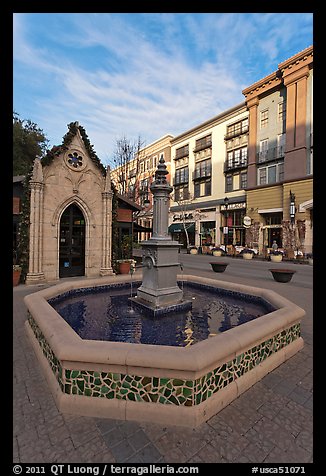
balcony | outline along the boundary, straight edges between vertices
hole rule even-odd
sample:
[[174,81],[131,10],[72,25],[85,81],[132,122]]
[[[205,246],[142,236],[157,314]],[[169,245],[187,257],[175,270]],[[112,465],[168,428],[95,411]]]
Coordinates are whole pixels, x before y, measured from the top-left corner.
[[211,137],[207,138],[204,138],[196,141],[196,146],[193,150],[194,154],[195,153],[207,148],[211,148],[212,146],[212,141]]
[[282,158],[284,158],[285,152],[285,146],[283,145],[261,151],[257,153],[257,162],[259,163],[263,163],[268,162]]
[[232,170],[241,169],[246,168],[248,164],[247,159],[243,160],[237,160],[235,159],[231,161],[226,161],[224,164],[224,172],[228,172]]
[[241,135],[246,134],[249,132],[249,127],[247,126],[243,126],[245,127],[240,127],[233,131],[225,134],[224,139],[225,140],[229,140],[233,138]]
[[177,160],[181,158],[189,156],[189,146],[186,146],[176,150],[176,152],[174,160]]
[[173,185],[178,185],[187,184],[189,180],[188,175],[189,174],[184,174],[186,175],[175,175],[173,179]]
[[194,181],[202,179],[211,177],[211,166],[210,166],[195,170],[192,174],[192,180]]

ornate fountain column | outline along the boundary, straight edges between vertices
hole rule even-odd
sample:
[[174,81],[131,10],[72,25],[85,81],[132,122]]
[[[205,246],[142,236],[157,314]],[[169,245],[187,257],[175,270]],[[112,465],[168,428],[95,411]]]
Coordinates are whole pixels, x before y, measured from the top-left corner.
[[36,284],[44,281],[45,279],[43,268],[43,190],[44,186],[42,166],[40,158],[36,157],[34,161],[33,172],[30,182],[30,188],[31,192],[30,201],[30,219],[29,242],[29,270],[26,276],[25,284]]
[[146,305],[152,309],[156,309],[160,308],[166,312],[168,308],[182,302],[183,294],[177,283],[177,273],[179,269],[178,253],[180,245],[177,241],[172,240],[168,233],[168,220],[169,198],[173,188],[166,180],[166,176],[168,172],[163,158],[161,158],[157,169],[155,173],[155,179],[150,188],[154,196],[153,211],[153,233],[150,239],[142,242],[143,268],[143,279],[142,284],[138,290],[135,302]]
[[107,167],[106,175],[104,191],[102,193],[102,203],[103,217],[102,221],[103,225],[102,242],[102,263],[100,271],[100,276],[113,275],[113,272],[111,264],[112,233],[112,197],[113,193],[111,189],[110,166]]

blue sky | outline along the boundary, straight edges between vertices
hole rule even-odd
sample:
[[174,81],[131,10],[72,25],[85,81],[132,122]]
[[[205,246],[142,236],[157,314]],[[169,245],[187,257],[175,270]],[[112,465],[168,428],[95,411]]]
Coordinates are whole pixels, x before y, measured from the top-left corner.
[[22,119],[30,119],[43,129],[52,146],[61,144],[69,122],[78,121],[84,127],[95,150],[104,165],[110,162],[118,139],[124,136],[133,141],[140,136],[146,146],[166,134],[177,135],[244,101],[242,90],[276,70],[279,63],[313,44],[313,13],[15,13],[13,17],[14,77],[14,109]]

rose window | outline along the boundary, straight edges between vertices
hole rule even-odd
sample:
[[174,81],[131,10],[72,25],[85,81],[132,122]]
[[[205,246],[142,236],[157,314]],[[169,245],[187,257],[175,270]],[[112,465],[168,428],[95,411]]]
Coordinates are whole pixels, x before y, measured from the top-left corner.
[[83,164],[83,158],[77,152],[73,152],[73,153],[68,154],[68,162],[72,167],[77,168],[81,167]]

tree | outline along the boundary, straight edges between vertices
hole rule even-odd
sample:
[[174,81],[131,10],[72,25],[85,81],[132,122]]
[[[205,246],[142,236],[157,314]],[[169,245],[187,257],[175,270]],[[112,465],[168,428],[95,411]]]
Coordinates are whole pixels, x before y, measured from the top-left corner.
[[120,194],[127,196],[136,202],[137,200],[137,191],[136,182],[139,172],[139,164],[142,157],[142,150],[144,146],[144,142],[139,135],[138,139],[133,141],[124,137],[116,141],[116,150],[115,150],[112,162],[113,168],[115,171],[117,168],[118,176],[118,190]]
[[30,120],[21,120],[18,113],[13,112],[13,175],[26,175],[30,170],[33,165],[34,160],[36,156],[41,156],[46,152],[49,142],[44,133],[43,130]]

